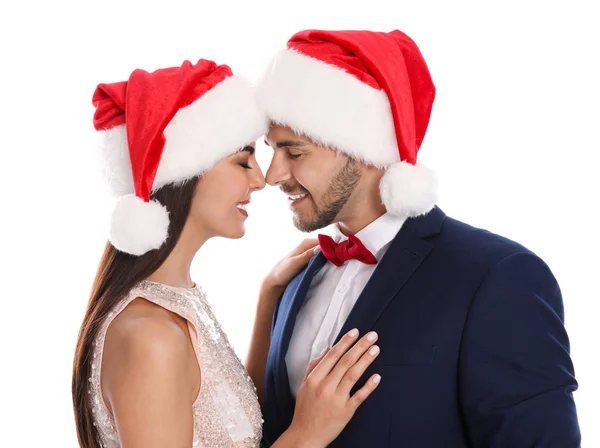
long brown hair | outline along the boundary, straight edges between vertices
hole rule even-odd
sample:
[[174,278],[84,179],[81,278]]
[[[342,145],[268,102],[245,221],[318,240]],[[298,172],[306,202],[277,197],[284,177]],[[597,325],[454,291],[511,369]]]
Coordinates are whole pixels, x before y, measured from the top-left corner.
[[73,368],[72,387],[72,395],[79,445],[86,448],[102,448],[98,432],[94,425],[88,391],[91,366],[92,345],[102,323],[113,308],[136,284],[148,277],[161,266],[172,251],[180,237],[185,223],[189,215],[196,185],[199,178],[197,177],[180,184],[163,186],[151,196],[167,208],[170,220],[168,240],[158,249],[151,251],[141,256],[134,256],[119,251],[108,242],[99,265],[77,342]]

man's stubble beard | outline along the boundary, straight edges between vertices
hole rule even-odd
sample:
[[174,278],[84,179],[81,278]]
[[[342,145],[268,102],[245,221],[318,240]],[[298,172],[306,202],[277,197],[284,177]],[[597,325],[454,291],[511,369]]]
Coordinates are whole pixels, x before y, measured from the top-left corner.
[[346,163],[339,173],[332,179],[323,197],[323,206],[319,207],[313,199],[313,202],[316,215],[313,219],[304,219],[298,214],[294,214],[294,224],[300,231],[307,232],[312,232],[326,227],[334,223],[336,218],[342,209],[347,203],[355,189],[360,179],[360,172],[356,166],[356,162],[352,159],[348,159]]

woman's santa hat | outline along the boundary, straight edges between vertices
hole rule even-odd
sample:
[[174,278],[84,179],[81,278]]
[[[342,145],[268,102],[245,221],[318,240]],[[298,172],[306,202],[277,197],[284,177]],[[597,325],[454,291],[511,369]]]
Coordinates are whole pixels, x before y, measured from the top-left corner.
[[169,219],[167,210],[162,204],[150,199],[152,192],[167,184],[180,183],[204,173],[219,161],[259,138],[267,130],[267,119],[257,106],[254,88],[246,79],[233,75],[230,67],[205,60],[199,60],[197,64],[186,61],[179,67],[161,69],[151,73],[136,69],[127,81],[109,84],[99,84],[93,96],[93,103],[96,108],[93,125],[102,134],[101,156],[105,165],[104,173],[111,193],[119,197],[111,219],[110,241],[118,250],[135,255],[141,255],[162,245],[168,237]]
[[259,103],[273,122],[284,125],[324,146],[331,147],[367,164],[386,170],[380,186],[383,203],[391,214],[410,217],[427,213],[435,205],[437,185],[435,174],[429,169],[417,163],[417,154],[426,132],[435,95],[435,88],[425,61],[415,43],[402,32],[340,31],[307,30],[298,33],[291,38],[286,49],[277,54],[260,80],[257,87]]

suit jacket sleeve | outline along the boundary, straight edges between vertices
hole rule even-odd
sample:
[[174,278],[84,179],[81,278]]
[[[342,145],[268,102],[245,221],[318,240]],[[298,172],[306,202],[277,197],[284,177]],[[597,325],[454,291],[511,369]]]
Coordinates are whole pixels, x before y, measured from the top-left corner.
[[572,392],[578,388],[569,351],[569,341],[564,325],[564,312],[561,294],[556,280],[544,262],[532,253],[525,252],[511,255],[503,259],[489,271],[478,288],[470,307],[462,340],[459,367],[459,393],[468,432],[474,447],[519,448],[539,447],[574,448],[580,446],[580,434]]

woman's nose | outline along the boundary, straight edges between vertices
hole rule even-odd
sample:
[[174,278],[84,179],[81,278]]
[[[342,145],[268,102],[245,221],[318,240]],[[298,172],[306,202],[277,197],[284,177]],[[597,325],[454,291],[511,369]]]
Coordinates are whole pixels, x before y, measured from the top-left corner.
[[252,177],[250,186],[252,191],[258,191],[264,189],[265,185],[266,185],[266,181],[262,171],[261,168],[257,166],[256,169],[252,170]]

